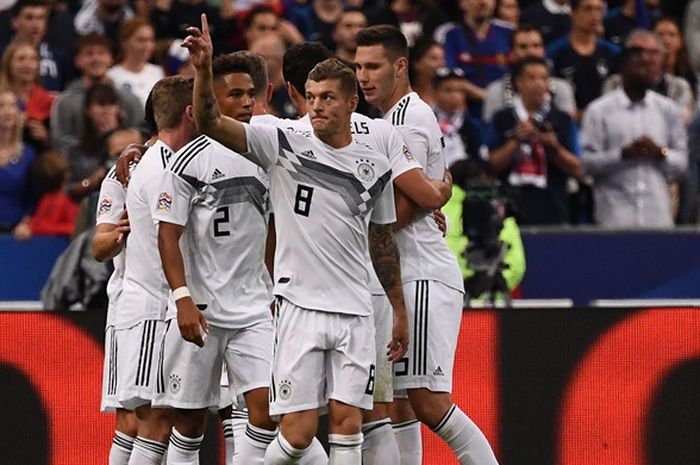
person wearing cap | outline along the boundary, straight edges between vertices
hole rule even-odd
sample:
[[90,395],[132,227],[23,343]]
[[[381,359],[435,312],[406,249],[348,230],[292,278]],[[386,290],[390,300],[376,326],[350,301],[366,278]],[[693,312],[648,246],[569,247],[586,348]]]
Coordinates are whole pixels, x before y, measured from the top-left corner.
[[482,143],[482,127],[481,122],[469,114],[467,103],[466,76],[461,69],[444,67],[437,70],[434,80],[435,89],[435,105],[433,109],[443,136],[444,147],[443,152],[445,162],[448,167],[457,161],[465,158],[478,161],[482,160],[480,156],[480,150]]

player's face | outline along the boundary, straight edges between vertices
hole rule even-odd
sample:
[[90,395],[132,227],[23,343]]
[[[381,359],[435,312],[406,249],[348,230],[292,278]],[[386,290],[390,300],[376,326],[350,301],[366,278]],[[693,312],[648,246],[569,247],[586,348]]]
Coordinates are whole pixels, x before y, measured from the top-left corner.
[[306,85],[306,96],[307,108],[314,131],[318,137],[331,136],[340,133],[345,127],[349,128],[351,114],[354,110],[357,102],[357,96],[348,96],[341,87],[340,81],[336,79],[326,79],[321,81],[307,80]]
[[392,63],[386,53],[383,45],[373,45],[371,46],[359,46],[356,51],[355,59],[356,71],[356,75],[361,89],[368,103],[375,106],[379,107],[390,98],[398,84],[398,73],[396,63]]
[[230,73],[216,80],[214,84],[214,91],[221,113],[242,122],[249,123],[252,116],[252,112],[255,101],[255,89],[251,77],[245,73]]

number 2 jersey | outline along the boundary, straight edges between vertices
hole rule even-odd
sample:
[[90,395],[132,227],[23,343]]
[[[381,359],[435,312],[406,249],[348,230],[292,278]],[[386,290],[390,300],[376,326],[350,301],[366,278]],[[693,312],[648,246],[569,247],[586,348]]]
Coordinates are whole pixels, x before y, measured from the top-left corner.
[[328,312],[359,315],[370,315],[372,311],[367,263],[369,222],[388,224],[395,222],[395,214],[390,165],[387,156],[354,141],[344,148],[336,149],[326,144],[312,134],[307,136],[287,130],[283,122],[279,127],[264,125],[245,125],[249,153],[245,155],[264,168],[270,176],[270,195],[274,211],[277,234],[277,247],[275,257],[275,281],[274,292],[300,307]]
[[[157,207],[153,217],[158,221],[184,226],[184,231],[180,241],[188,287],[195,303],[200,306],[209,324],[220,327],[233,329],[246,327],[271,319],[269,305],[272,299],[269,289],[271,283],[264,261],[269,213],[268,178],[263,169],[206,136],[201,136],[186,145],[176,153],[164,173],[159,189],[160,195],[168,199],[168,203]],[[170,301],[167,318],[175,317],[177,313],[175,303]]]

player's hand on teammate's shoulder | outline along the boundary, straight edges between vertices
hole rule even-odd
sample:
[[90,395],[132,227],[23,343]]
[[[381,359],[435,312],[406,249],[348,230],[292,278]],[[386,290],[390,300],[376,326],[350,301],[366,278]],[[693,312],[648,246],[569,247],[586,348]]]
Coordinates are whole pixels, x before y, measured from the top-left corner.
[[210,67],[213,52],[213,48],[206,14],[201,14],[201,29],[193,26],[187,28],[188,35],[184,40],[181,46],[188,49],[191,61],[194,66],[200,69]]
[[138,163],[148,147],[148,144],[135,144],[131,143],[121,153],[116,162],[115,170],[117,179],[123,186],[127,186],[130,179],[130,165],[133,163]]
[[176,300],[177,312],[177,320],[181,335],[185,341],[191,342],[200,347],[204,346],[205,333],[208,332],[208,325],[202,313],[195,305],[193,301],[189,296]]
[[388,350],[387,352],[388,360],[394,362],[401,360],[405,355],[408,349],[409,342],[407,314],[404,307],[403,312],[394,311],[393,319],[392,338],[387,346]]

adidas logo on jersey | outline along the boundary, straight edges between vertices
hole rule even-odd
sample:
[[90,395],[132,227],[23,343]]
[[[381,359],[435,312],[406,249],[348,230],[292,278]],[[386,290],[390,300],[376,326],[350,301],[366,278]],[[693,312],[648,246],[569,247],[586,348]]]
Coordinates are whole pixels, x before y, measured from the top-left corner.
[[313,159],[317,159],[316,158],[312,150],[305,150],[307,151],[302,151],[301,154],[302,156]]
[[224,173],[223,173],[217,168],[214,170],[211,177],[212,181],[218,180],[219,179],[225,177]]
[[444,376],[444,372],[442,370],[440,366],[439,366],[434,370],[433,375],[436,376]]

